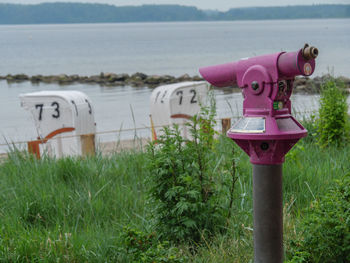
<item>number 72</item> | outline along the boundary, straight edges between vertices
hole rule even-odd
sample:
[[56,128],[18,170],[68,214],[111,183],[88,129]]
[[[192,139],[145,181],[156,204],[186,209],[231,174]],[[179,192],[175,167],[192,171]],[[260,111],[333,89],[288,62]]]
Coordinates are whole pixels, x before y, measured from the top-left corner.
[[[197,93],[195,89],[191,89],[190,92],[191,93],[193,94],[191,98],[190,103],[193,104],[197,103],[196,97]],[[179,105],[182,105],[183,97],[183,92],[184,91],[180,90],[176,92],[176,96],[177,94],[179,97]]]

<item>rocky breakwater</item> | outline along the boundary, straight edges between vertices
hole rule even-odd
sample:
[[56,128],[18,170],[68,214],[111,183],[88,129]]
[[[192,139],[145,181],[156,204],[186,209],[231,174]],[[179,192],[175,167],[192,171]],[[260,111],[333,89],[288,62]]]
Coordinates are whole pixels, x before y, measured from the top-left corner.
[[294,82],[294,92],[299,93],[311,94],[315,94],[320,93],[323,84],[326,82],[331,79],[338,83],[340,87],[344,88],[346,92],[350,93],[350,78],[342,77],[343,76],[337,77],[335,78],[330,75],[327,74],[322,76],[317,76],[313,78],[303,77],[297,77]]
[[[190,76],[187,74],[177,77],[166,75],[149,75],[137,72],[137,73],[131,75],[123,73],[122,74],[110,73],[101,73],[98,75],[89,76],[71,75],[62,74],[58,75],[49,75],[45,76],[41,75],[36,75],[30,76],[23,74],[0,76],[0,80],[5,80],[9,83],[19,83],[29,81],[34,84],[45,83],[52,83],[61,85],[82,84],[97,84],[103,86],[119,86],[148,87],[153,88],[160,85],[168,84],[186,81],[199,81],[204,80],[198,76]],[[318,77],[311,78],[305,77],[299,77],[294,80],[294,92],[311,94],[320,92],[322,84],[331,78],[330,74]],[[345,77],[336,77],[335,81],[344,83],[345,88],[349,93],[350,89],[350,79]],[[234,91],[238,91],[235,86],[234,89],[225,89],[225,91],[231,90]]]
[[168,75],[147,75],[139,72],[131,75],[123,73],[122,74],[110,73],[101,73],[98,75],[87,76],[73,75],[59,74],[61,75],[49,75],[45,76],[41,75],[36,75],[30,76],[23,74],[0,76],[0,79],[6,80],[9,83],[19,83],[29,81],[34,84],[43,83],[52,83],[62,85],[69,85],[77,83],[84,84],[98,84],[102,86],[127,86],[142,87],[147,86],[152,88],[160,85],[167,84],[175,83],[185,81],[199,81],[203,79],[198,76],[189,76],[187,73],[179,77],[176,77]]

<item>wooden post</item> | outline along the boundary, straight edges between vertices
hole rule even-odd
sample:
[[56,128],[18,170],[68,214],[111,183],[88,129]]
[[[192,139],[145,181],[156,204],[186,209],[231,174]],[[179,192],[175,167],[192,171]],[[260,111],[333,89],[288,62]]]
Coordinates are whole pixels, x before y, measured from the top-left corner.
[[227,131],[231,128],[231,118],[223,118],[222,120],[221,118],[222,128],[222,134],[225,135],[226,135]]
[[81,140],[82,157],[83,156],[91,156],[95,155],[95,134],[86,134],[80,136]]
[[36,140],[37,141],[31,141],[27,142],[28,150],[29,153],[34,154],[34,156],[38,159],[40,159],[41,155],[40,157],[40,146],[39,148],[40,141]]
[[157,136],[153,121],[151,113],[149,116],[150,118],[151,128],[152,140],[153,142],[157,141]]

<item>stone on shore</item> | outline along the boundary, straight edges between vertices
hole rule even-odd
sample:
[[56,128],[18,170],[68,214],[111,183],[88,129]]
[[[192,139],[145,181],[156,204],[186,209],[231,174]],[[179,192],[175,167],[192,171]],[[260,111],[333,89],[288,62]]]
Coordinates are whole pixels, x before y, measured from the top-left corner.
[[183,74],[185,75],[182,75],[176,79],[179,81],[190,81],[191,79],[191,77],[187,74]]
[[106,74],[105,75],[105,80],[106,78],[108,82],[114,82],[118,81],[118,75],[113,73],[108,73]]
[[94,76],[90,76],[86,81],[86,82],[91,83],[96,83],[100,84],[104,83],[104,81],[101,77],[100,75],[92,75]]
[[32,83],[38,83],[42,81],[43,81],[43,76],[41,75],[35,75],[31,77],[30,80]]
[[196,75],[192,77],[192,81],[203,81],[203,78],[197,75]]
[[138,72],[132,75],[131,76],[130,78],[134,80],[141,81],[145,80],[148,76],[147,75],[143,73]]
[[2,78],[7,80],[7,82],[19,82],[28,81],[29,79],[29,77],[27,75],[23,74],[19,74],[13,75],[9,74],[6,76]]
[[126,81],[131,77],[127,74],[123,73],[124,74],[117,74],[116,81],[121,81],[119,82],[123,81]]
[[158,84],[162,83],[162,77],[158,75],[150,75],[152,76],[148,76],[144,81],[144,83],[151,85],[160,85]]

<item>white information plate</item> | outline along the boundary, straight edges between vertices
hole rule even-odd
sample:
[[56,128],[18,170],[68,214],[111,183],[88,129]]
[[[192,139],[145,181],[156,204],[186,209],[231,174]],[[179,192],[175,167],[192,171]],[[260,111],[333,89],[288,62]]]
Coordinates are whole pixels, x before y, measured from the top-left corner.
[[230,130],[230,132],[243,133],[264,133],[265,131],[265,119],[260,117],[242,117]]

